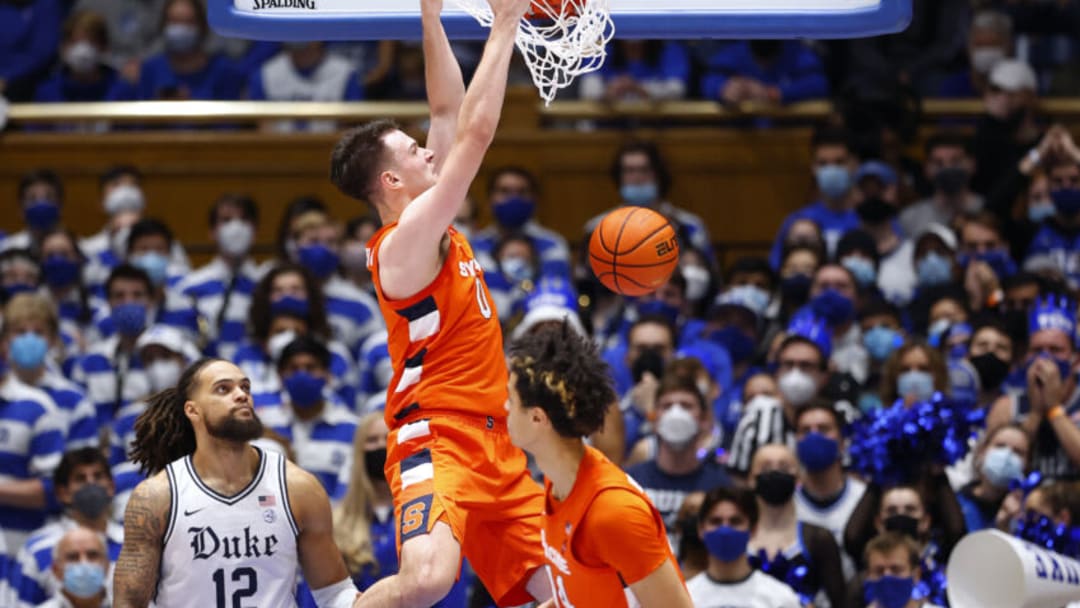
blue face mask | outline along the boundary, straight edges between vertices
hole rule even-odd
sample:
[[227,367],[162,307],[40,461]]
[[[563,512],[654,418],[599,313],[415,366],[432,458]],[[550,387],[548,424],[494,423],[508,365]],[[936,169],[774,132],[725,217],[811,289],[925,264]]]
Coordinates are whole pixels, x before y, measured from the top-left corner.
[[952,281],[952,260],[935,252],[931,252],[926,255],[917,263],[916,269],[919,286],[931,286],[944,284]]
[[137,336],[145,329],[147,322],[147,308],[145,304],[139,303],[125,303],[112,308],[111,317],[114,327],[119,334],[126,337],[133,337]]
[[1080,213],[1080,189],[1076,188],[1061,188],[1063,189],[1053,190],[1050,193],[1054,207],[1058,214],[1066,218],[1070,218]]
[[658,189],[656,183],[647,183],[645,184],[624,184],[620,189],[620,194],[625,204],[631,205],[644,206],[649,205],[658,199]]
[[876,602],[883,608],[903,608],[911,599],[912,592],[914,588],[914,579],[909,577],[904,578],[891,576],[884,576],[874,581],[865,581],[864,586],[864,600],[868,603]]
[[850,256],[842,259],[841,264],[853,274],[858,284],[863,287],[871,286],[876,282],[876,270],[872,261],[862,257],[856,256]]
[[917,401],[924,401],[928,400],[933,396],[934,390],[933,377],[929,372],[918,370],[912,370],[900,374],[897,380],[897,392],[900,398],[904,398],[910,396],[914,397]]
[[643,302],[639,302],[635,305],[635,309],[639,318],[649,315],[659,315],[664,317],[674,324],[677,324],[681,313],[678,307],[669,304],[660,299],[654,299]]
[[798,442],[796,447],[797,457],[807,470],[813,472],[825,470],[834,464],[839,456],[839,442],[819,433],[811,432]]
[[509,230],[515,230],[519,229],[523,226],[532,218],[535,208],[535,201],[529,198],[521,197],[512,197],[493,205],[492,210],[494,216],[497,222],[503,227]]
[[64,569],[63,589],[79,598],[87,599],[95,596],[104,590],[105,569],[99,564],[84,562],[73,562],[67,564]]
[[46,258],[42,264],[42,274],[46,283],[53,288],[60,289],[68,287],[78,282],[81,277],[81,264],[62,256],[53,255]]
[[812,278],[808,275],[799,273],[788,276],[782,279],[780,287],[782,299],[789,305],[801,305],[807,299],[812,282]]
[[885,326],[875,326],[863,335],[863,343],[872,358],[878,361],[882,361],[903,344],[903,337],[895,330]]
[[326,378],[299,371],[284,379],[284,386],[293,405],[300,408],[308,408],[316,405],[323,400],[323,391],[326,385]]
[[17,367],[25,370],[34,370],[39,368],[43,365],[49,346],[45,338],[35,332],[25,332],[11,340],[10,351],[11,362]]
[[299,247],[297,253],[299,263],[309,269],[318,279],[323,280],[327,279],[337,270],[339,263],[339,257],[338,253],[322,244],[318,243]]
[[58,224],[60,219],[60,214],[59,205],[54,201],[47,199],[38,199],[23,207],[24,219],[28,227],[37,232],[44,232],[50,230]]
[[506,258],[499,262],[500,269],[503,275],[512,282],[519,283],[526,281],[533,281],[535,278],[535,273],[531,264],[524,258],[514,256]]
[[1041,204],[1037,205],[1032,205],[1028,207],[1027,214],[1029,221],[1038,224],[1054,216],[1057,212],[1056,207],[1052,204]]
[[714,331],[709,334],[709,340],[723,347],[728,353],[732,362],[737,364],[747,360],[754,354],[756,347],[755,341],[741,330],[733,326],[729,326]]
[[750,535],[749,530],[738,530],[728,526],[720,526],[705,533],[702,540],[710,555],[723,562],[733,562],[745,555]]
[[822,194],[827,198],[834,199],[839,198],[847,193],[851,187],[851,175],[847,168],[839,165],[827,164],[815,169],[815,176],[818,187]]
[[131,263],[135,266],[145,271],[154,285],[159,287],[165,285],[167,278],[167,271],[169,260],[168,256],[155,252],[147,252],[131,258]]
[[851,299],[830,288],[825,290],[811,300],[810,307],[815,316],[823,319],[831,327],[838,327],[851,320],[854,315],[854,304]]
[[271,304],[271,312],[275,314],[279,314],[283,313],[302,318],[306,318],[309,311],[309,305],[308,300],[287,295],[275,300]]

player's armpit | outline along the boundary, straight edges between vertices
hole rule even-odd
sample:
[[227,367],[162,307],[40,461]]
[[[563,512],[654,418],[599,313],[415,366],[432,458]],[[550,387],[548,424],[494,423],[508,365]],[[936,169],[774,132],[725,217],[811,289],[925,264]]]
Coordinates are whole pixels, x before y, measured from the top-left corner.
[[124,520],[125,539],[114,570],[113,585],[114,608],[144,608],[149,605],[157,586],[164,538],[170,515],[171,492],[165,473],[161,472],[139,484],[134,490],[126,508]]
[[678,573],[677,567],[670,558],[643,579],[629,585],[631,590],[643,608],[692,608],[693,604],[684,583]]
[[312,589],[320,589],[339,582],[349,577],[342,556],[333,539],[333,527],[331,507],[327,494],[315,477],[291,463],[286,463],[286,482],[291,510],[299,531],[297,546],[299,560],[305,579]]

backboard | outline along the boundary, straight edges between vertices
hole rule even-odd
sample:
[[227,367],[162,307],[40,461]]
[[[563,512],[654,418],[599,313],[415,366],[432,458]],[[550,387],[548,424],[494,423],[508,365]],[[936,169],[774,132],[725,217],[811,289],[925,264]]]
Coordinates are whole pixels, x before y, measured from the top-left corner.
[[[616,37],[638,39],[687,38],[804,38],[811,39],[864,37],[900,31],[910,22],[912,0],[610,0]],[[348,40],[417,39],[421,38],[420,0],[209,0],[209,17],[212,27],[219,33],[228,36],[264,40]],[[454,39],[484,39],[488,33],[471,16],[447,3],[444,21],[448,35]]]

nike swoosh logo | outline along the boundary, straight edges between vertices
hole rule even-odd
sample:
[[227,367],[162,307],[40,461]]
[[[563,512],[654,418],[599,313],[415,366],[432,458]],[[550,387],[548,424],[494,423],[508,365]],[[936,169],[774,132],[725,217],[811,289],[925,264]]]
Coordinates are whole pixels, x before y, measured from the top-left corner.
[[195,514],[205,509],[205,507],[203,508],[197,509],[189,511],[187,510],[184,511],[184,516],[190,516]]

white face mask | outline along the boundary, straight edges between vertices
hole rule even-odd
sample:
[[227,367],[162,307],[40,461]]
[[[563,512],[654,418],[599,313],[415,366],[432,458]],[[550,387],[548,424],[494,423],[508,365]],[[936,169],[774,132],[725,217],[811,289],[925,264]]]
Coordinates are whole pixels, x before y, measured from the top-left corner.
[[63,60],[72,71],[78,74],[85,74],[93,71],[98,67],[100,60],[100,53],[97,47],[86,41],[79,41],[67,48],[63,55]]
[[104,207],[107,214],[113,216],[122,212],[141,212],[145,206],[145,200],[144,195],[140,188],[129,184],[124,184],[110,190],[106,196],[104,202]]
[[676,403],[666,410],[657,421],[656,430],[659,438],[677,451],[688,447],[698,433],[698,423],[691,412],[682,404]]
[[686,298],[691,301],[698,302],[705,296],[709,286],[710,279],[710,275],[707,269],[701,266],[689,266],[683,266],[681,270],[686,282]]
[[155,393],[176,386],[182,372],[182,367],[179,361],[172,359],[161,359],[153,362],[146,367],[146,372],[150,385],[151,391]]
[[781,393],[790,404],[797,407],[806,404],[817,394],[818,388],[816,383],[810,375],[798,369],[794,369],[781,376],[778,380],[778,386]]
[[244,256],[250,251],[254,238],[254,228],[249,222],[238,218],[226,222],[218,226],[216,237],[219,249],[226,255],[237,257]]
[[267,349],[273,361],[278,361],[284,349],[294,340],[299,336],[295,331],[289,330],[274,335],[268,340]]

